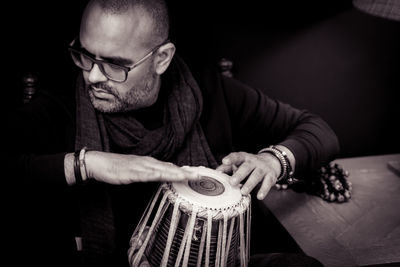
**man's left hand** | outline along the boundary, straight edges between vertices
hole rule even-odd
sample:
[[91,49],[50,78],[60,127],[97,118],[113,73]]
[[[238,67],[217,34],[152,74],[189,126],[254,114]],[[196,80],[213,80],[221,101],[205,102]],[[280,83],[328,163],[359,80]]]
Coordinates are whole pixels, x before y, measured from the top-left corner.
[[253,154],[242,152],[233,152],[223,158],[222,163],[217,169],[218,170],[228,174],[232,174],[232,178],[230,182],[234,187],[247,178],[247,179],[241,188],[241,193],[245,195],[250,193],[255,188],[258,183],[262,183],[256,197],[260,200],[264,199],[273,185],[275,185],[277,179],[281,172],[281,166],[279,161],[276,157],[269,153]]

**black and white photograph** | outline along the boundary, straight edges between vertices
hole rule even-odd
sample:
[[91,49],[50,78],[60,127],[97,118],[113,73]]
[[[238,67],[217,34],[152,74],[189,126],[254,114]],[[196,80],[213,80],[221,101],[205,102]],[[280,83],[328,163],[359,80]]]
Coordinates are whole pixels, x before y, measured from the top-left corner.
[[5,1],[2,10],[3,83],[2,172],[2,255],[4,266],[79,267],[152,267],[182,266],[249,267],[400,267],[400,0],[211,1],[133,0],[28,1]]

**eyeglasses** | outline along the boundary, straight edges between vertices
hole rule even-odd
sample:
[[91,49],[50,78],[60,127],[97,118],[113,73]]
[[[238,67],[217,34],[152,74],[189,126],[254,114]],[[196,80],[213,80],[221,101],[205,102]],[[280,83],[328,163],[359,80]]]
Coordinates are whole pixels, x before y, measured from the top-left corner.
[[69,50],[72,58],[75,65],[84,70],[89,71],[93,68],[94,64],[97,64],[101,72],[110,80],[117,82],[125,82],[130,71],[138,66],[147,60],[151,56],[162,46],[169,42],[169,39],[166,40],[152,49],[144,56],[130,67],[124,66],[117,64],[104,60],[97,59],[89,53],[77,47],[76,42],[77,38],[75,38],[69,46]]

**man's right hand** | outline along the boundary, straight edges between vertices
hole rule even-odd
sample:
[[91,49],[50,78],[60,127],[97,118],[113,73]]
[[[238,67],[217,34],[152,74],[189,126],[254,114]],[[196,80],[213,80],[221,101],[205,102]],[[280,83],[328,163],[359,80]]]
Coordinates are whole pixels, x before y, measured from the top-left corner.
[[[90,179],[94,179],[100,182],[117,185],[122,184],[128,184],[136,182],[153,182],[155,181],[164,182],[168,181],[172,182],[176,182],[188,180],[194,180],[198,179],[198,174],[187,170],[171,163],[158,160],[152,157],[146,156],[129,155],[95,151],[87,151],[85,155],[85,162],[87,174]],[[73,174],[73,169],[69,171],[65,170],[66,176]],[[66,160],[74,157],[66,156]],[[67,164],[67,161],[66,164],[73,168],[73,164]]]

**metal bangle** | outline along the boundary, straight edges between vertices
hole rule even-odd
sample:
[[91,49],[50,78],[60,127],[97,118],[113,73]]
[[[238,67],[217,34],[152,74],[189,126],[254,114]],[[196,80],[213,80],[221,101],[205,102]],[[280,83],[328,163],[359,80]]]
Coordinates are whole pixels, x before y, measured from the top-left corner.
[[83,147],[80,151],[79,156],[79,161],[80,173],[82,178],[82,182],[84,182],[88,179],[87,174],[85,162],[85,154],[87,150],[87,147]]

